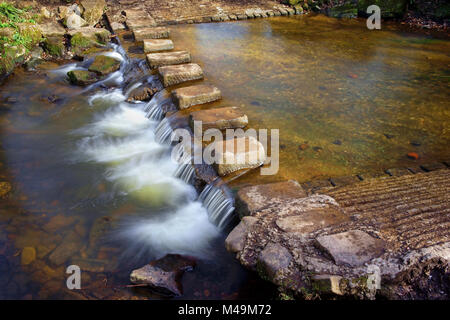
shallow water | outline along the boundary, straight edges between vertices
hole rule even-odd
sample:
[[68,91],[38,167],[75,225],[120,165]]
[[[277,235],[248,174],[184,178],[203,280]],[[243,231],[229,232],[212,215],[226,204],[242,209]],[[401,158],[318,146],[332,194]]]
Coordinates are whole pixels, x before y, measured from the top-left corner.
[[[391,168],[410,166],[450,158],[450,41],[405,31],[395,24],[384,24],[381,31],[368,31],[363,20],[339,20],[319,15],[274,18],[215,24],[206,24],[171,27],[175,49],[190,50],[194,60],[203,67],[207,81],[219,87],[225,97],[219,105],[241,105],[249,117],[249,127],[257,128],[280,129],[280,170],[276,176],[260,178],[258,170],[237,180],[234,185],[250,182],[290,179],[295,179],[301,182],[315,179],[376,172]],[[409,160],[406,155],[414,151],[420,155],[419,161]]]
[[[0,179],[12,182],[13,192],[0,202],[0,298],[44,299],[49,298],[135,299],[144,298],[164,298],[143,288],[128,288],[130,271],[168,252],[181,253],[198,257],[198,267],[183,276],[184,299],[213,298],[223,299],[272,297],[273,289],[245,271],[223,247],[224,234],[208,221],[205,210],[197,200],[197,194],[188,183],[190,171],[184,172],[167,160],[168,147],[156,130],[159,116],[154,105],[124,103],[126,91],[114,87],[124,79],[120,73],[115,74],[101,87],[80,88],[68,85],[64,78],[66,71],[83,65],[67,64],[56,73],[57,63],[44,63],[36,73],[19,70],[0,87],[1,106],[0,121]],[[222,89],[224,100],[208,106],[237,105],[244,107],[253,128],[280,128],[280,172],[275,176],[260,178],[257,170],[236,180],[233,185],[291,178],[304,181],[316,178],[361,173],[449,158],[449,106],[450,46],[448,41],[398,31],[395,25],[382,32],[368,32],[361,21],[342,21],[317,16],[313,17],[278,18],[215,24],[206,24],[171,27],[176,49],[190,50],[194,60],[203,66],[207,81]],[[82,273],[82,294],[66,290],[65,264],[55,264],[48,260],[52,251],[68,238],[78,246],[71,257],[75,262],[90,258],[90,270]],[[20,262],[23,247],[34,247],[37,259],[27,266]],[[415,162],[406,158],[406,152],[418,152],[422,158]],[[96,263],[106,266],[104,270],[95,270]],[[146,118],[150,110],[154,120]],[[301,144],[308,146],[305,150],[298,149]]]

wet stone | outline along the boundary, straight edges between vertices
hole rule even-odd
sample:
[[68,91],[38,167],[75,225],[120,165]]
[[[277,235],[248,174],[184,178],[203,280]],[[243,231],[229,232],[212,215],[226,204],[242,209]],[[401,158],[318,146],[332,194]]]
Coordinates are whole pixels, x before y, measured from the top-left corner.
[[89,67],[88,71],[94,72],[98,74],[103,76],[111,73],[117,71],[120,67],[120,61],[111,57],[106,56],[102,55],[97,55],[99,56],[96,56],[93,62]]
[[127,100],[128,102],[135,101],[149,101],[153,96],[156,93],[161,89],[149,83],[146,83],[134,89],[129,93]]
[[241,188],[238,192],[236,198],[236,210],[239,216],[250,216],[262,209],[276,202],[281,202],[293,199],[302,198],[307,196],[306,192],[302,188],[297,181],[291,180],[288,181],[252,186]]
[[331,235],[321,236],[315,239],[317,246],[331,257],[337,265],[349,265],[353,267],[359,266],[383,254],[384,250],[384,241],[373,237],[363,231],[357,230],[352,230],[345,232]]
[[261,252],[258,258],[258,271],[264,274],[262,276],[267,276],[271,281],[276,280],[277,275],[284,269],[288,268],[289,265],[292,259],[290,252],[286,248],[279,244],[270,242],[265,247]]
[[0,182],[0,197],[3,197],[7,195],[12,189],[12,187],[10,183],[5,181],[1,181],[3,182]]
[[225,241],[225,246],[227,250],[232,253],[235,253],[240,251],[244,248],[244,244],[248,233],[252,226],[257,220],[257,218],[246,216],[241,221],[229,234]]
[[336,187],[349,185],[360,181],[360,179],[356,176],[345,176],[343,177],[331,178],[330,181],[332,185]]
[[36,258],[36,251],[34,247],[24,247],[21,254],[21,264],[23,265],[27,265],[34,261]]
[[443,163],[437,162],[433,162],[435,163],[421,165],[421,167],[424,171],[428,172],[442,169],[446,169],[447,168],[445,164]]
[[244,128],[248,124],[248,120],[247,115],[244,114],[239,107],[225,107],[227,108],[222,108],[203,110],[192,112],[190,116],[190,123],[192,130],[194,127],[194,122],[201,121],[203,131],[208,129],[215,128],[221,130],[227,129]]
[[157,39],[168,38],[170,34],[170,32],[168,28],[164,27],[154,27],[150,28],[146,28],[134,29],[133,31],[133,35],[135,39],[136,42],[140,42],[145,40],[148,39]]
[[77,253],[78,253],[82,246],[81,237],[80,239],[79,235],[72,231],[66,236],[61,244],[51,253],[49,257],[49,261],[53,264],[58,266],[64,263],[71,258]]
[[314,180],[309,182],[303,183],[301,184],[304,190],[306,190],[308,194],[315,193],[324,188],[328,188],[333,187],[333,186],[330,181],[331,180]]
[[191,62],[191,57],[188,51],[177,51],[176,52],[154,53],[148,54],[146,56],[149,67],[153,69],[162,66],[173,65],[177,65]]
[[190,64],[175,65],[171,66],[167,66],[159,67],[158,70],[159,75],[162,80],[164,87],[166,87],[190,81],[203,79],[203,72],[200,66],[197,64],[190,63]]
[[148,39],[144,41],[144,53],[151,53],[163,51],[166,51],[174,49],[174,45],[171,39]]
[[411,170],[410,172],[407,168],[390,168],[392,169],[388,169],[385,171],[388,175],[393,176],[400,176],[407,175],[411,174]]
[[195,267],[196,263],[192,258],[184,257],[180,255],[170,254],[158,260],[153,261],[141,268],[132,271],[130,277],[130,281],[135,284],[145,284],[158,291],[165,294],[180,296],[182,293],[182,287],[180,281],[184,272],[192,270]]
[[71,260],[71,264],[79,266],[82,271],[93,272],[93,273],[110,272],[114,271],[117,267],[114,261],[109,261],[97,259],[83,258],[76,258]]
[[98,79],[98,75],[96,73],[85,70],[72,70],[67,73],[70,82],[73,84],[81,86],[85,86],[94,83],[99,80]]
[[215,101],[221,99],[221,94],[220,90],[216,87],[209,85],[196,85],[177,89],[172,92],[174,100],[180,109],[185,109],[191,106],[202,104]]

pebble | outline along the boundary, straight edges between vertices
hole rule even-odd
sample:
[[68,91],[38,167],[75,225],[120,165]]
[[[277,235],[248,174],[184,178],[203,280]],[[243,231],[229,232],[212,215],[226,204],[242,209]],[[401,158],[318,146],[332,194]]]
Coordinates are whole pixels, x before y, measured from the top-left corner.
[[414,160],[418,160],[419,159],[419,155],[418,154],[414,152],[411,152],[407,154],[407,157]]
[[308,144],[304,143],[299,146],[299,150],[303,150],[302,151],[306,150],[309,146]]
[[36,258],[36,251],[34,247],[27,247],[23,248],[21,256],[21,264],[23,265],[27,265],[34,261]]

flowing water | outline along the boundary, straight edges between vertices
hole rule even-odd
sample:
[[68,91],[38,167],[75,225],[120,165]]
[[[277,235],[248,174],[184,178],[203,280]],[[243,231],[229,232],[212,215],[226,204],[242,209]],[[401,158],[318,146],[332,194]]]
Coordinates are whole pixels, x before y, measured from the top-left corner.
[[[162,105],[168,103],[170,90],[161,90],[149,103],[127,103],[127,95],[143,81],[157,81],[147,70],[143,61],[128,59],[122,47],[114,46],[106,54],[121,61],[121,69],[100,82],[85,88],[70,86],[65,79],[66,71],[86,68],[92,59],[81,63],[43,63],[34,73],[19,69],[0,88],[1,111],[0,116],[0,181],[10,181],[13,189],[0,203],[0,298],[86,298],[101,299],[132,298],[163,298],[144,288],[126,288],[130,271],[168,253],[177,253],[196,257],[197,267],[183,276],[184,299],[209,298],[223,299],[273,297],[273,288],[245,271],[224,248],[225,227],[233,220],[233,203],[218,185],[209,185],[199,194],[191,184],[195,172],[178,149],[173,150],[169,143],[171,131],[168,121],[163,119]],[[259,178],[257,170],[232,181],[233,185],[291,178],[304,181],[316,178],[368,172],[444,158],[449,158],[449,106],[450,46],[448,41],[421,35],[401,32],[395,24],[379,32],[368,32],[362,21],[340,21],[319,16],[312,16],[171,27],[176,49],[189,50],[206,73],[206,81],[222,89],[223,101],[205,106],[241,105],[249,116],[251,128],[280,128],[280,172],[274,176]],[[82,272],[82,292],[67,291],[65,266],[72,263],[81,265]],[[417,162],[406,159],[405,154],[411,151],[418,152],[421,157]],[[36,258],[31,263],[22,257],[24,252],[36,252]],[[170,158],[172,151],[182,158],[181,164],[173,163]],[[60,255],[69,256],[63,263],[54,254],[56,248]]]

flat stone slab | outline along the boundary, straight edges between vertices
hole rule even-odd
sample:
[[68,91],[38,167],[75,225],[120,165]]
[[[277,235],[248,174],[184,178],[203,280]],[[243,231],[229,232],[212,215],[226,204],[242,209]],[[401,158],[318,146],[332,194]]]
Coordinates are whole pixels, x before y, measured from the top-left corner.
[[359,266],[383,254],[384,250],[384,243],[382,240],[375,238],[364,232],[359,230],[351,230],[346,232],[331,235],[321,236],[316,239],[317,245],[331,256],[337,265],[349,265],[355,267]]
[[232,139],[214,142],[207,147],[214,151],[214,158],[219,160],[213,163],[213,165],[219,176],[225,176],[231,173],[244,169],[249,169],[258,167],[262,165],[266,158],[264,147],[255,137],[240,137]]
[[234,253],[241,251],[244,247],[245,240],[249,231],[251,227],[257,220],[257,219],[253,217],[248,216],[243,218],[239,224],[230,232],[225,241],[225,247],[229,252]]
[[220,90],[216,87],[209,85],[195,85],[191,86],[177,89],[172,92],[173,98],[179,109],[185,109],[191,106],[203,104],[221,99],[221,94]]
[[164,87],[166,87],[186,82],[190,81],[203,79],[204,76],[201,67],[197,64],[191,63],[187,64],[168,66],[163,66],[158,68],[158,72],[161,79],[163,83]]
[[227,129],[244,128],[248,123],[248,117],[243,113],[239,107],[227,107],[221,108],[204,110],[196,111],[191,113],[190,118],[190,122],[191,128],[194,128],[194,122],[201,122],[203,131],[205,130],[213,128],[221,130]]
[[189,63],[191,62],[191,56],[189,52],[185,51],[177,51],[175,52],[155,53],[147,54],[147,62],[150,68],[154,69],[161,66],[174,65]]
[[168,28],[164,27],[147,27],[143,28],[133,29],[133,35],[135,39],[136,42],[141,42],[148,39],[158,39],[167,38],[170,36],[170,32]]
[[144,43],[144,53],[152,53],[164,51],[173,50],[174,49],[174,45],[172,40],[168,39],[147,39],[143,41]]
[[157,25],[155,21],[148,13],[143,10],[138,10],[128,9],[130,10],[125,10],[126,18],[126,23],[129,29],[133,30],[141,28],[144,28],[153,27]]
[[240,217],[250,216],[259,210],[267,206],[276,203],[280,203],[292,199],[302,198],[307,196],[306,193],[297,181],[291,180],[281,182],[245,187],[239,190],[236,197],[236,210]]

